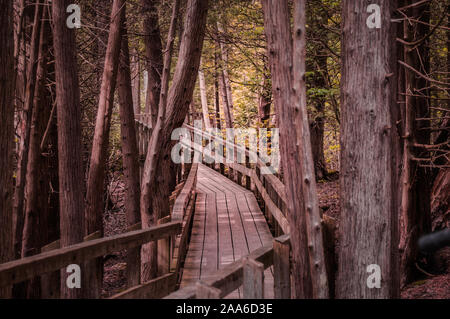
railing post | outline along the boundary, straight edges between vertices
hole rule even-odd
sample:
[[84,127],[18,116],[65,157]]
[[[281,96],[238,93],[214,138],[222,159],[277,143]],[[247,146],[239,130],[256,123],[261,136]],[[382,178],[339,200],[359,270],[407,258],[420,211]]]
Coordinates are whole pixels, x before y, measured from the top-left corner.
[[274,295],[275,299],[290,299],[291,297],[290,265],[290,249],[289,236],[285,235],[274,239],[273,243],[274,255],[273,259],[274,261]]
[[[157,243],[158,249],[157,247],[158,255],[158,276],[161,276],[167,274],[170,270],[171,250],[170,237],[168,237],[158,241]],[[161,225],[167,223],[171,221],[171,216],[169,215],[158,220],[158,225]]]
[[221,290],[214,287],[208,285],[200,281],[196,283],[196,299],[220,299]]
[[[251,180],[250,176],[246,175],[245,180],[246,180],[245,185],[246,189],[251,190]],[[245,158],[245,166],[250,169],[251,167],[250,163],[250,159],[248,155],[246,153]]]
[[258,262],[248,257],[244,259],[243,272],[243,295],[244,299],[264,299],[264,266],[262,263]]
[[[237,181],[238,185],[243,186],[242,179],[243,175],[242,174],[239,170],[236,171],[237,175]],[[240,163],[239,162],[240,157],[241,159],[240,154],[238,157],[237,148],[236,150],[236,154],[237,158],[236,162],[239,166]]]
[[[225,171],[225,163],[223,162],[222,161],[219,165],[219,170],[222,175],[224,175]],[[221,142],[219,146],[222,150],[222,156],[223,154],[222,158],[224,162],[226,160],[225,157],[225,145],[222,143]]]

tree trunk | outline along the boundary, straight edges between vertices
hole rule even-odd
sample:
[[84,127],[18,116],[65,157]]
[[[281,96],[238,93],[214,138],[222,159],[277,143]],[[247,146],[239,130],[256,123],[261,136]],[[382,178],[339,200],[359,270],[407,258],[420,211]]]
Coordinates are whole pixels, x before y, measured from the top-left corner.
[[219,69],[218,55],[216,51],[215,53],[215,70],[214,74],[215,104],[215,128],[219,129],[220,131],[221,127],[220,108],[220,97],[219,80]]
[[[108,45],[106,51],[105,63],[99,100],[98,112],[88,175],[87,185],[85,219],[85,237],[93,233],[99,231],[103,235],[103,223],[104,199],[103,197],[105,170],[107,160],[111,119],[112,111],[114,104],[114,97],[119,59],[121,39],[120,32],[122,22],[120,10],[122,10],[125,4],[125,0],[114,0],[111,15],[111,21],[108,40]],[[98,258],[90,263],[87,275],[89,279],[90,287],[89,291],[92,298],[98,298],[102,283],[102,275],[103,271],[102,258]]]
[[[132,91],[130,69],[129,48],[126,24],[126,11],[125,8],[121,11],[123,24],[120,62],[118,76],[118,90],[120,106],[121,133],[122,141],[122,151],[124,176],[126,188],[125,197],[125,212],[128,226],[132,226],[140,222],[140,192],[139,157],[134,120]],[[128,249],[127,256],[127,273],[128,287],[137,286],[140,282],[140,248]]]
[[[0,41],[2,48],[0,51],[0,84],[0,156],[1,160],[0,171],[0,209],[0,222],[1,226],[0,237],[0,264],[14,259],[13,242],[14,233],[13,230],[12,205],[13,185],[13,157],[14,119],[14,101],[15,79],[14,65],[13,16],[12,1],[8,0],[0,0]],[[9,298],[11,295],[11,287],[0,288],[0,298]]]
[[[48,97],[46,86],[47,65],[48,39],[45,34],[51,30],[46,25],[46,11],[44,9],[41,22],[39,55],[32,115],[28,160],[26,174],[25,199],[25,218],[22,241],[21,258],[28,257],[39,253],[42,246],[48,233],[45,216],[46,210],[45,206],[39,205],[39,195],[45,197],[41,183],[42,177],[43,159],[40,148],[40,144],[50,113],[51,103]],[[26,298],[38,298],[40,293],[40,283],[38,278],[33,278],[26,286]]]
[[[312,38],[311,44],[312,48],[312,56],[307,64],[307,71],[312,73],[308,78],[310,81],[309,86],[319,91],[310,98],[311,104],[314,108],[310,118],[311,142],[316,176],[318,180],[326,178],[327,174],[326,163],[324,153],[324,147],[325,111],[325,106],[327,99],[325,94],[320,93],[320,90],[327,89],[327,81],[326,81],[328,69],[327,64],[328,54],[327,47],[315,39],[322,39],[326,44],[328,33],[327,27],[328,23],[328,17],[326,13],[322,11],[323,5],[322,0],[315,3],[311,1],[307,11],[308,19],[308,38]],[[316,11],[312,10],[311,6],[315,6]]]
[[294,3],[294,43],[292,38],[288,5],[286,1],[266,0],[263,2],[265,31],[268,45],[269,62],[271,67],[273,94],[276,109],[279,116],[281,156],[283,160],[284,181],[286,186],[287,200],[287,216],[291,226],[291,241],[293,257],[294,298],[328,298],[328,289],[322,240],[322,236],[311,150],[308,121],[306,110],[306,89],[304,81],[305,65],[305,2],[301,0]]
[[[427,81],[410,70],[405,69],[405,83],[406,91],[404,117],[404,134],[402,185],[401,222],[400,251],[401,255],[401,285],[403,286],[412,281],[419,275],[415,265],[418,254],[417,242],[419,237],[431,231],[430,192],[432,185],[427,169],[419,166],[417,162],[412,159],[415,157],[424,157],[420,149],[414,147],[415,143],[426,145],[430,144],[430,131],[425,128],[430,127],[430,121],[416,121],[416,118],[424,118],[429,117],[429,99],[417,97],[417,89],[423,89],[429,86]],[[416,49],[412,50],[412,46],[405,46],[404,51],[405,63],[425,74],[429,73],[429,57],[428,43],[424,43]],[[426,36],[429,31],[429,27],[423,24],[415,23],[411,25],[405,20],[404,25],[404,41],[414,42]],[[429,11],[430,7],[429,3],[421,7],[408,10],[407,14],[424,23],[430,23]],[[423,94],[429,97],[429,90],[424,90]],[[414,1],[408,1],[410,5]]]
[[205,128],[210,130],[211,126],[211,122],[209,117],[209,113],[207,97],[206,85],[204,73],[202,69],[200,67],[198,79],[199,77],[199,82],[201,101],[202,109],[204,124],[205,122]]
[[226,94],[228,111],[230,114],[231,123],[234,121],[233,114],[233,100],[231,84],[228,69],[228,47],[226,43],[224,38],[220,35],[223,35],[225,31],[221,23],[219,21],[217,24],[219,34],[220,40],[219,40],[222,66],[224,90]]
[[30,58],[27,73],[27,81],[24,99],[25,100],[24,107],[22,114],[21,131],[22,136],[20,140],[18,164],[17,165],[17,174],[14,197],[13,215],[16,221],[15,229],[16,233],[16,241],[18,244],[17,256],[21,256],[22,237],[25,217],[24,212],[24,195],[28,157],[30,138],[31,123],[36,82],[36,75],[38,62],[40,33],[42,14],[42,0],[35,3],[33,28],[31,37],[30,52]]
[[228,101],[228,97],[226,88],[224,75],[223,70],[220,70],[219,77],[219,85],[221,93],[222,101],[222,105],[224,116],[226,128],[232,128],[233,126],[233,119],[231,110],[230,105]]
[[[339,266],[337,282],[337,298],[395,298],[399,297],[398,249],[397,170],[396,155],[398,138],[395,128],[394,114],[396,107],[396,90],[397,84],[395,43],[396,31],[395,23],[391,23],[392,14],[397,7],[396,1],[382,0],[378,2],[381,8],[381,29],[371,29],[366,27],[367,9],[365,2],[343,0],[343,22],[341,103],[343,107],[341,117],[341,208]],[[379,265],[381,278],[380,288],[369,288],[368,282],[377,283],[372,281],[371,274],[376,277],[377,268],[372,269],[369,265]]]
[[[164,58],[164,66],[161,81],[161,87],[158,110],[158,115],[156,123],[153,130],[149,145],[149,149],[144,167],[143,181],[141,187],[141,200],[140,198],[142,227],[145,228],[156,226],[158,219],[168,214],[169,203],[165,199],[169,197],[169,181],[166,180],[170,175],[167,170],[171,164],[161,167],[160,171],[163,178],[159,183],[146,183],[147,174],[151,172],[152,168],[149,164],[149,159],[157,156],[157,148],[163,136],[161,134],[166,115],[166,110],[167,106],[171,64],[178,17],[180,5],[180,0],[175,0],[173,8],[170,26]],[[141,279],[144,283],[156,277],[158,273],[157,256],[157,243],[153,242],[142,246],[141,259]]]
[[264,125],[264,122],[268,120],[270,117],[271,99],[272,101],[271,94],[271,88],[268,84],[268,82],[266,76],[267,75],[263,75],[263,77],[261,81],[261,86],[258,99],[258,113],[261,124]]
[[[158,176],[157,172],[163,172],[163,168],[170,166],[166,163],[171,160],[170,153],[173,142],[171,136],[173,129],[181,127],[186,117],[192,97],[193,91],[198,73],[205,31],[208,0],[188,0],[184,31],[181,43],[180,52],[171,87],[167,96],[166,113],[164,124],[159,117],[155,130],[160,131],[152,135],[145,165],[141,188],[141,215],[143,228],[153,226],[164,209],[156,205],[168,203],[168,187],[169,181],[162,176]],[[148,251],[142,257],[142,263],[147,269],[143,271],[147,277],[156,271],[150,267],[155,264],[148,258],[152,255]],[[163,80],[159,110],[163,112],[161,106],[164,106],[165,81]],[[167,68],[166,62],[164,68]]]
[[294,120],[294,124],[298,127],[298,135],[303,141],[297,141],[300,160],[302,185],[303,211],[306,217],[310,267],[312,283],[313,295],[316,298],[328,298],[329,294],[322,232],[321,225],[321,218],[316,184],[315,169],[315,164],[312,151],[310,130],[307,110],[306,77],[306,0],[294,0],[294,7],[293,68],[293,82],[294,80],[293,91],[299,95],[292,95],[291,103],[298,114]]
[[142,0],[142,6],[145,16],[143,29],[146,36],[144,37],[148,76],[147,85],[146,109],[151,115],[151,127],[154,128],[156,124],[157,120],[161,88],[161,75],[163,71],[163,56],[161,39],[157,7],[159,0]]
[[[83,211],[84,213],[83,187],[84,176],[82,164],[81,149],[81,130],[80,93],[77,72],[75,33],[73,29],[68,29],[66,23],[67,16],[66,9],[71,2],[70,0],[60,0],[52,3],[54,50],[55,57],[56,91],[58,134],[59,178],[60,218],[61,247],[72,245],[83,241],[84,228]],[[70,289],[66,286],[67,274],[66,269],[61,269],[61,298],[79,298],[83,296],[82,289]]]
[[137,115],[141,114],[141,78],[140,80],[141,69],[140,62],[137,49],[136,51],[135,49],[133,57],[131,58],[132,82],[133,98],[134,114]]

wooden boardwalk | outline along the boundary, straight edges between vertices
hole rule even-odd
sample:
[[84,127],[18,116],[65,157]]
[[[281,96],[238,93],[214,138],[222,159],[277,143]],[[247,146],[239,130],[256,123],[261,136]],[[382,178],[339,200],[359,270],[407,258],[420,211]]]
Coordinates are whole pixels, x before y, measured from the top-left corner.
[[[197,180],[197,196],[194,219],[189,247],[184,267],[181,284],[181,288],[193,284],[197,281],[207,279],[219,269],[245,256],[262,246],[269,245],[273,239],[265,219],[252,192],[238,185],[205,165],[199,164]],[[268,268],[265,272],[265,298],[273,298],[273,268]],[[242,298],[242,291],[238,289],[228,296],[228,298]]]

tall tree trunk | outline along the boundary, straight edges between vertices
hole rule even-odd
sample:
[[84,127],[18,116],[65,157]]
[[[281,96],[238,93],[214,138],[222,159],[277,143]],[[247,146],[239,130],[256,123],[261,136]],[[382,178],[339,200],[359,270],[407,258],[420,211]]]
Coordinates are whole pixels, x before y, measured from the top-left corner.
[[[188,0],[184,32],[177,64],[171,87],[167,96],[167,105],[165,101],[165,83],[163,79],[160,103],[160,111],[163,111],[161,106],[165,106],[167,110],[164,123],[158,116],[158,122],[155,128],[158,133],[153,132],[150,142],[149,151],[146,159],[141,188],[141,215],[143,227],[145,228],[155,225],[157,219],[164,210],[158,204],[168,204],[168,187],[169,181],[162,176],[158,176],[157,172],[163,172],[163,168],[169,166],[167,161],[171,161],[170,153],[173,142],[171,136],[173,129],[181,127],[186,117],[192,97],[193,91],[198,73],[205,31],[208,0]],[[150,258],[151,254],[146,250],[146,255],[142,254],[142,263],[147,269],[142,270],[145,275],[142,279],[150,277],[156,271],[150,267],[154,265]],[[163,68],[167,68],[166,62]]]
[[140,79],[141,71],[141,67],[137,49],[136,51],[135,49],[133,57],[131,58],[132,82],[133,98],[134,114],[137,115],[141,114],[141,77]]
[[232,92],[231,83],[228,70],[229,66],[228,59],[228,47],[223,36],[224,32],[225,32],[224,28],[219,21],[217,24],[220,40],[219,40],[222,66],[224,90],[226,94],[227,100],[227,107],[230,114],[230,118],[232,122],[234,121],[233,114],[233,99]]
[[[61,248],[83,241],[84,227],[83,213],[84,209],[83,183],[84,179],[81,152],[81,129],[80,96],[76,55],[75,33],[73,29],[68,29],[66,23],[67,16],[66,9],[71,2],[70,0],[60,0],[52,3],[54,49],[55,59],[56,89],[58,135],[59,175],[60,221]],[[66,284],[68,274],[64,268],[61,272],[61,297],[66,298],[78,298],[83,296],[82,289],[69,289]]]
[[[118,76],[118,90],[120,106],[120,114],[123,162],[124,175],[126,187],[125,200],[125,212],[128,226],[133,226],[140,221],[140,181],[139,164],[138,160],[139,156],[134,122],[133,101],[131,82],[128,38],[126,24],[126,12],[125,8],[121,11],[123,24],[120,62]],[[127,256],[127,273],[128,287],[137,286],[140,282],[140,248],[128,249]]]
[[[415,264],[418,254],[417,242],[420,236],[431,231],[430,192],[432,185],[427,169],[419,166],[413,158],[424,157],[420,149],[413,147],[415,143],[425,145],[430,144],[430,131],[426,128],[430,126],[430,121],[419,121],[415,119],[430,117],[429,100],[418,96],[417,90],[425,88],[429,86],[426,80],[416,75],[413,71],[405,68],[405,81],[406,91],[404,117],[404,136],[402,186],[400,250],[401,254],[401,285],[403,286],[415,279],[418,274]],[[415,23],[411,25],[408,21],[404,21],[404,40],[408,42],[415,42],[425,37],[429,32],[429,28],[425,23],[430,23],[430,4],[428,3],[420,7],[408,10],[407,14],[424,23]],[[413,45],[405,45],[404,50],[405,63],[418,70],[423,74],[429,74],[430,57],[428,46],[428,39],[417,48]],[[429,96],[429,90],[424,90],[423,95]],[[411,5],[415,1],[407,1]]]
[[[93,233],[99,231],[103,235],[103,223],[104,197],[103,197],[105,170],[108,152],[109,138],[112,111],[114,103],[114,97],[119,59],[121,39],[120,35],[120,31],[122,23],[120,10],[125,6],[125,0],[114,0],[111,15],[111,21],[108,40],[108,45],[106,51],[105,63],[99,100],[99,104],[93,144],[87,183],[85,219],[85,237]],[[102,283],[102,275],[103,271],[102,258],[98,258],[90,263],[87,276],[89,277],[91,298],[96,298],[99,296]]]
[[261,86],[258,98],[258,113],[261,124],[264,125],[264,122],[269,119],[270,115],[270,111],[272,99],[271,88],[268,84],[268,80],[264,74],[263,77],[261,81]]
[[220,81],[219,76],[219,69],[218,55],[216,51],[215,53],[215,69],[214,74],[215,104],[215,128],[219,129],[220,131],[221,127],[220,108],[220,91],[219,86],[220,88],[219,81]]
[[198,79],[199,77],[199,84],[201,100],[203,118],[205,125],[206,130],[211,128],[211,122],[209,117],[209,113],[207,97],[206,84],[205,80],[204,71],[203,71],[200,66],[199,74]]
[[30,49],[30,58],[27,73],[27,81],[24,99],[25,100],[24,107],[22,114],[21,131],[22,135],[20,141],[16,183],[14,195],[13,215],[16,221],[16,241],[18,244],[19,251],[17,252],[17,256],[21,255],[21,244],[24,222],[25,218],[24,213],[24,194],[26,179],[26,173],[28,157],[30,138],[31,121],[33,109],[34,96],[36,83],[36,75],[38,62],[40,33],[42,14],[42,1],[38,1],[35,5],[33,30],[32,31]]
[[[22,243],[21,256],[22,258],[34,255],[39,253],[42,246],[45,241],[45,237],[48,232],[45,221],[45,207],[39,205],[39,196],[45,196],[42,188],[40,184],[42,180],[41,174],[43,166],[43,159],[40,148],[40,144],[50,113],[51,103],[49,100],[46,87],[48,39],[45,35],[50,30],[49,26],[46,27],[46,11],[44,9],[41,22],[39,55],[34,98],[32,116],[28,159],[26,175],[25,198],[25,218]],[[26,293],[27,298],[38,298],[40,293],[40,283],[38,278],[34,278],[27,284]]]
[[[396,108],[396,90],[397,84],[395,42],[396,35],[395,24],[391,22],[393,12],[397,8],[396,1],[386,0],[378,1],[381,11],[381,29],[371,29],[366,26],[367,8],[365,2],[344,0],[342,13],[343,19],[341,105],[343,106],[341,120],[341,209],[339,267],[337,282],[337,298],[395,298],[399,296],[398,250],[397,170],[396,155],[398,137],[396,133],[393,114]],[[377,284],[377,275],[380,275],[380,289],[367,284]]]
[[[0,199],[0,222],[1,226],[0,237],[0,264],[14,259],[13,242],[14,235],[13,230],[12,205],[13,185],[13,167],[12,163],[14,130],[14,103],[15,77],[14,67],[13,16],[12,1],[8,0],[0,0],[0,41],[2,48],[0,52],[0,157],[1,162],[0,169]],[[8,298],[12,295],[10,287],[0,288],[0,298]]]
[[[180,4],[180,0],[175,0],[173,7],[171,20],[166,48],[164,55],[164,66],[161,81],[161,87],[156,125],[154,126],[144,167],[143,181],[141,187],[141,196],[140,200],[141,210],[142,227],[147,228],[156,225],[159,218],[168,213],[168,201],[164,200],[168,197],[169,192],[168,169],[169,165],[162,167],[160,171],[164,179],[158,183],[147,183],[146,179],[152,168],[148,166],[149,162],[149,158],[153,158],[157,156],[157,147],[156,143],[160,143],[162,136],[162,129],[166,116],[172,56],[177,24],[177,19],[179,12]],[[153,242],[142,246],[141,259],[141,272],[142,270],[141,280],[144,282],[156,277],[158,272],[157,257],[157,243]],[[159,195],[155,196],[156,192]]]
[[157,6],[161,0],[141,0],[143,11],[145,15],[143,30],[144,28],[145,37],[144,37],[148,76],[147,85],[146,109],[151,115],[151,121],[149,124],[154,128],[157,121],[161,87],[161,75],[163,71],[163,56]]
[[[321,0],[316,3],[310,2],[307,9],[308,21],[308,36],[311,40],[312,52],[313,56],[308,61],[307,66],[307,70],[311,74],[308,78],[310,82],[309,85],[313,88],[319,90],[327,88],[327,81],[326,81],[328,70],[327,64],[328,54],[327,48],[321,43],[316,43],[322,40],[326,43],[328,34],[327,26],[328,24],[328,16],[324,9],[324,4]],[[313,115],[310,120],[311,138],[311,142],[316,176],[318,180],[325,178],[327,175],[326,163],[324,153],[324,145],[325,113],[325,105],[327,98],[325,94],[318,93],[310,99],[314,108]]]
[[308,119],[306,109],[306,89],[304,80],[305,72],[305,22],[305,0],[298,0],[294,2],[294,41],[292,41],[288,3],[285,1],[263,0],[265,31],[268,45],[269,61],[271,67],[273,94],[276,109],[279,116],[281,156],[283,160],[284,181],[286,186],[288,218],[291,226],[291,241],[293,256],[294,298],[328,298],[328,286],[326,274],[322,237],[310,141]]

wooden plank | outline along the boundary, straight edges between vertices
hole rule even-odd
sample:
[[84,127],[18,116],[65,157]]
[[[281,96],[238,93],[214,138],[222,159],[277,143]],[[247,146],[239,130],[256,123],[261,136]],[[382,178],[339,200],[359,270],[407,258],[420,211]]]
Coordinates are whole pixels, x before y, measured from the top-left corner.
[[[248,239],[246,231],[246,225],[244,222],[244,218],[243,216],[236,198],[237,194],[226,195],[228,209],[229,209],[233,234],[233,241],[235,260],[237,260],[249,254],[251,250],[248,243]],[[258,245],[255,249],[260,247],[262,245]]]
[[[205,284],[212,286],[221,290],[221,299],[241,286],[243,281],[243,263],[244,259],[243,258],[227,266],[217,272],[214,277],[205,281]],[[250,254],[249,257],[263,264],[265,269],[269,268],[273,263],[273,245],[269,245],[258,249]],[[195,285],[190,285],[179,290],[165,297],[165,299],[194,299],[196,290]]]
[[166,296],[174,290],[176,282],[177,275],[174,273],[170,273],[159,277],[149,281],[149,282],[133,287],[115,295],[108,299],[158,299],[162,298]]
[[217,202],[218,223],[219,245],[219,250],[218,254],[219,258],[219,268],[234,262],[233,247],[229,215],[227,206],[226,201],[225,194],[216,194]]
[[165,297],[162,298],[165,299],[182,299],[186,300],[195,299],[196,297],[196,285],[189,285],[174,292]]
[[[50,273],[41,275],[41,294],[43,299],[52,299],[60,297],[60,275],[59,271],[55,271]],[[52,251],[60,248],[61,243],[59,239],[41,248],[41,253]],[[97,231],[84,237],[84,242],[96,239],[101,238],[101,231]]]
[[205,232],[202,262],[201,267],[201,274],[200,279],[204,279],[214,273],[218,270],[218,232],[217,230],[218,220],[216,202],[216,194],[212,193],[206,195],[206,219]]
[[200,279],[200,268],[203,250],[204,236],[204,229],[206,213],[205,209],[206,201],[206,195],[202,193],[198,193],[195,205],[195,213],[193,217],[193,223],[191,233],[191,237],[183,269],[180,287],[184,287],[192,284],[196,281]]
[[273,248],[274,246],[274,257],[273,255],[274,263],[274,294],[276,299],[291,299],[291,290],[290,267],[290,244],[288,235],[284,235],[284,236],[274,239]]
[[0,287],[6,286],[26,280],[45,273],[60,269],[70,264],[83,262],[118,250],[131,248],[153,241],[180,233],[181,229],[182,223],[178,222],[173,222],[167,224],[146,229],[94,240],[73,245],[37,255],[5,263],[0,265]]
[[289,228],[289,224],[286,218],[281,211],[275,204],[271,199],[266,191],[263,186],[261,182],[256,176],[256,173],[253,177],[253,180],[265,203],[268,207],[271,213],[277,221],[280,226],[285,234],[289,233],[290,232]]
[[[260,239],[256,226],[253,216],[253,214],[250,208],[247,203],[247,198],[246,200],[247,193],[241,193],[239,194],[235,194],[237,203],[241,216],[243,223],[250,252],[255,250],[263,246],[262,242]],[[250,197],[254,195],[250,193]]]
[[[170,272],[171,246],[171,237],[167,237],[162,239],[157,242],[158,250],[157,262],[158,264],[158,276],[162,276]],[[163,225],[171,221],[171,216],[169,215],[158,220],[157,223],[159,225]]]
[[221,292],[220,289],[215,288],[204,283],[200,281],[196,283],[196,298],[199,299],[220,299]]
[[193,196],[188,206],[186,219],[183,224],[183,229],[180,237],[177,238],[178,244],[176,255],[174,251],[176,261],[175,271],[178,275],[180,270],[182,260],[185,261],[187,253],[188,247],[188,238],[192,228],[194,212],[194,208],[196,201],[196,196]]
[[249,258],[245,258],[243,266],[243,293],[244,299],[264,299],[264,266],[262,263],[258,262],[253,259]]
[[179,195],[175,201],[172,212],[172,221],[182,221],[184,217],[184,214],[193,190],[195,189],[197,178],[198,164],[192,164],[188,177],[185,183],[183,188],[179,194]]
[[257,231],[263,246],[268,244],[273,241],[273,237],[268,226],[266,219],[259,208],[258,204],[255,197],[251,194],[245,194],[248,206],[252,214]]

